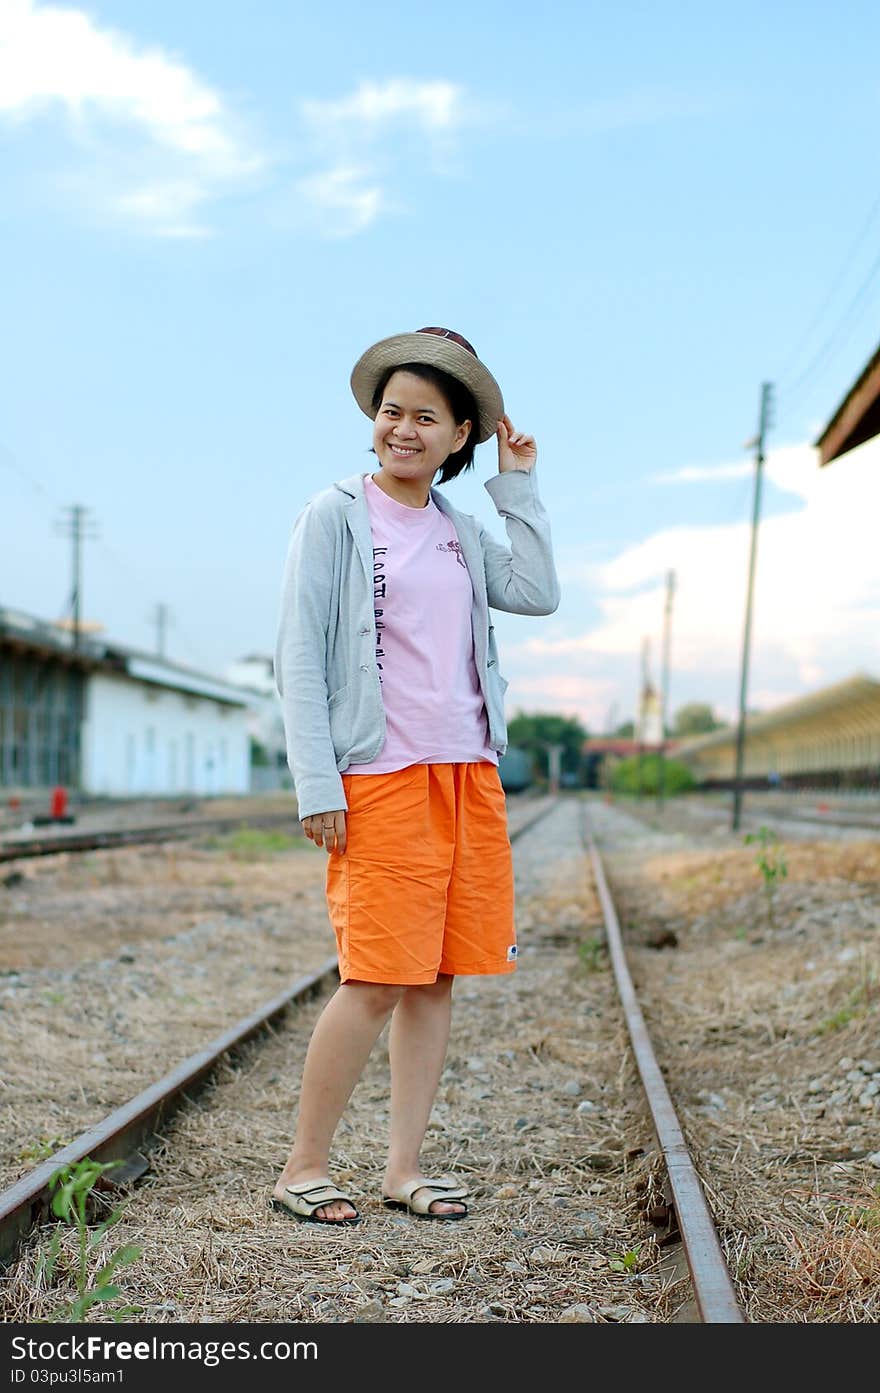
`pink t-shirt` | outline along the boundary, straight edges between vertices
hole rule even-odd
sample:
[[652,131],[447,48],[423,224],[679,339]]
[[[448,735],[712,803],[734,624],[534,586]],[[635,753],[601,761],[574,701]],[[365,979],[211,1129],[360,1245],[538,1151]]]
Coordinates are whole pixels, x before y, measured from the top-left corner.
[[488,744],[488,722],[475,664],[471,615],[473,591],[454,525],[430,498],[425,508],[412,508],[390,497],[366,475],[365,492],[372,534],[377,660],[387,727],[386,739],[378,756],[368,763],[349,764],[347,774],[388,773],[416,763],[450,763],[488,761],[498,765],[498,755]]

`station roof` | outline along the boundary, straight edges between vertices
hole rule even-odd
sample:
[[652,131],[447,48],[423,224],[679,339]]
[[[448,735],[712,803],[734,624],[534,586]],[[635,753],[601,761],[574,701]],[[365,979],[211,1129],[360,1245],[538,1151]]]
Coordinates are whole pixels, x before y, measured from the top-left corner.
[[92,671],[112,672],[132,680],[214,700],[224,704],[244,707],[253,705],[254,693],[236,685],[160,657],[108,641],[89,633],[81,634],[78,645],[74,647],[72,634],[68,628],[53,624],[21,611],[0,608],[0,646],[12,651],[27,652]]
[[[767,734],[782,735],[787,731],[814,724],[817,720],[824,724],[833,725],[838,734],[857,734],[863,729],[876,728],[877,714],[880,707],[880,682],[864,672],[858,672],[851,677],[762,713],[745,718],[747,736]],[[730,744],[736,739],[736,727],[731,725],[707,734],[689,738],[679,747],[682,757]]]
[[820,455],[820,465],[824,466],[861,444],[880,434],[880,346],[841,403],[815,443]]

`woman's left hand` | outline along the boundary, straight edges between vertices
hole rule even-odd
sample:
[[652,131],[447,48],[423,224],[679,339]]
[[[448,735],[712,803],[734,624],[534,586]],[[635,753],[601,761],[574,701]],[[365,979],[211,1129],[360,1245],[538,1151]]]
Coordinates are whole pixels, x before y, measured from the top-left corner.
[[496,430],[498,444],[499,472],[517,470],[530,472],[534,466],[537,458],[537,449],[534,437],[516,432],[509,417],[505,415],[498,423]]

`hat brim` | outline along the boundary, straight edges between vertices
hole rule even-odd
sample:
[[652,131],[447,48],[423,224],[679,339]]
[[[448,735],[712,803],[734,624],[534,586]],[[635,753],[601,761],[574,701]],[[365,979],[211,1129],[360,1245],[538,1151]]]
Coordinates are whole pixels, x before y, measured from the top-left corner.
[[373,396],[380,379],[387,370],[411,362],[429,364],[447,373],[465,385],[474,397],[479,413],[479,421],[475,423],[477,444],[484,442],[496,433],[497,424],[504,414],[503,397],[498,383],[480,360],[453,340],[426,333],[413,332],[395,335],[379,341],[366,350],[357,361],[351,375],[351,387],[359,407],[370,419],[375,419],[376,411],[372,404]]

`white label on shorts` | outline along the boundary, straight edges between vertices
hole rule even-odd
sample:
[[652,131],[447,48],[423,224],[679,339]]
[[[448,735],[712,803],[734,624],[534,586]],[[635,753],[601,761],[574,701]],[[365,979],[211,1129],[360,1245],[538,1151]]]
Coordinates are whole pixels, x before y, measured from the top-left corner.
[[516,959],[518,955],[518,949],[516,945],[510,945],[507,950],[507,961],[512,961]]

